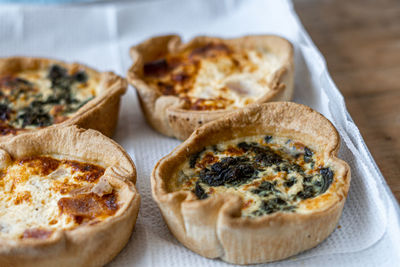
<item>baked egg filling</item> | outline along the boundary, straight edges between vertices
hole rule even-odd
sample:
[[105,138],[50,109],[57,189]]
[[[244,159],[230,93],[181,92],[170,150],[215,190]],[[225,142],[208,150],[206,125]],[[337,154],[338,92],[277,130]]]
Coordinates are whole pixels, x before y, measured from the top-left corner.
[[87,71],[79,67],[72,67],[68,69],[60,65],[55,64],[45,69],[21,71],[23,72],[0,75],[0,135],[15,133],[19,130],[24,129],[31,129],[43,127],[62,122],[69,118],[83,106],[97,95],[98,86],[99,80],[95,77],[90,77]]
[[182,190],[191,191],[200,199],[205,199],[215,194],[236,194],[242,199],[241,215],[245,217],[255,217],[280,212],[288,212],[307,213],[324,207],[328,203],[339,197],[334,194],[335,189],[339,183],[335,177],[335,171],[331,166],[329,162],[318,148],[307,146],[299,141],[283,137],[269,135],[265,136],[260,135],[231,140],[207,147],[187,159],[178,169],[168,184],[169,193]]
[[54,231],[61,229],[69,230],[85,224],[96,224],[108,218],[116,213],[120,205],[118,201],[118,190],[112,186],[104,176],[105,168],[97,164],[86,163],[78,160],[74,160],[55,155],[47,155],[22,158],[13,160],[5,156],[0,171],[0,238],[24,239],[28,238],[43,239],[50,237]]
[[158,89],[162,95],[171,95],[176,96],[185,101],[184,109],[195,110],[208,110],[231,109],[240,108],[252,103],[271,90],[269,86],[271,81],[272,76],[279,66],[279,59],[272,53],[264,48],[240,50],[222,43],[209,43],[202,46],[175,54],[169,54],[165,57],[157,60],[145,63],[143,67],[144,80],[153,87]]

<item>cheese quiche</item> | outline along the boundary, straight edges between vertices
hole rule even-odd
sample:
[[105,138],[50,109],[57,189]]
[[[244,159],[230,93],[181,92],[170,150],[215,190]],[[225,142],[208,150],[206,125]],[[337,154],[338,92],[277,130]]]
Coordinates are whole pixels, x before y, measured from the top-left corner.
[[88,67],[75,63],[70,64],[55,60],[39,58],[13,57],[9,58],[0,58],[0,138],[12,136],[22,132],[32,131],[54,125],[66,126],[75,124],[85,128],[97,129],[110,137],[116,126],[118,115],[120,97],[125,92],[127,85],[125,80],[110,72],[100,73]]
[[205,257],[216,258],[235,264],[250,264],[268,262],[283,259],[315,246],[327,238],[335,228],[340,218],[350,184],[350,170],[348,165],[336,157],[339,149],[339,136],[333,125],[322,115],[303,105],[289,102],[275,102],[248,107],[225,118],[211,122],[199,128],[183,143],[172,152],[158,162],[152,173],[152,192],[167,224],[177,239],[190,249]]
[[0,143],[0,266],[103,266],[118,254],[128,241],[136,221],[140,202],[140,197],[135,187],[136,177],[135,166],[127,154],[118,144],[94,130],[79,129],[75,126],[49,128],[34,132],[22,134]]
[[207,122],[221,117],[247,106],[265,102],[291,99],[293,92],[293,48],[287,40],[277,36],[264,35],[256,36],[248,36],[232,39],[225,39],[210,37],[196,37],[186,44],[182,43],[180,37],[175,35],[170,35],[152,38],[132,47],[130,51],[133,63],[127,75],[129,82],[136,88],[144,114],[151,126],[162,134],[184,140],[198,127]]

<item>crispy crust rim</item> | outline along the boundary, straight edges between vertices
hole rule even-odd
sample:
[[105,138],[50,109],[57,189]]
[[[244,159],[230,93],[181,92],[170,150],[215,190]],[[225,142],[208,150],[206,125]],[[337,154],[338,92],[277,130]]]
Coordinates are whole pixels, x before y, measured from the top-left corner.
[[[286,258],[313,247],[325,240],[335,228],[341,215],[350,184],[350,168],[345,162],[337,158],[340,140],[338,133],[332,124],[327,119],[317,112],[306,106],[290,102],[274,102],[245,108],[239,112],[228,117],[211,122],[199,128],[183,143],[157,163],[151,175],[152,193],[170,230],[181,243],[198,254],[210,258],[220,258],[225,261],[237,264],[249,264],[269,262]],[[341,179],[343,183],[335,192],[338,198],[317,211],[309,213],[289,213],[279,212],[257,218],[240,217],[241,200],[238,196],[227,194],[214,195],[204,200],[198,200],[194,193],[189,191],[168,192],[166,184],[181,163],[187,159],[190,155],[199,151],[205,146],[240,137],[266,133],[295,138],[311,144],[315,144],[323,149],[323,153],[337,173],[336,179]]]
[[261,97],[254,103],[249,105],[250,106],[273,101],[286,101],[291,100],[293,94],[294,80],[293,48],[289,41],[281,37],[272,35],[253,35],[230,39],[225,39],[213,37],[200,36],[193,39],[187,43],[182,43],[181,37],[177,35],[165,35],[151,38],[135,46],[131,47],[130,53],[133,63],[127,74],[128,81],[136,88],[143,112],[149,124],[157,131],[165,135],[184,140],[197,128],[208,122],[230,114],[235,110],[201,111],[186,110],[181,108],[183,103],[178,97],[161,95],[156,89],[147,84],[143,79],[143,63],[160,58],[169,53],[198,47],[213,41],[222,42],[231,46],[246,49],[250,49],[253,47],[267,47],[280,58],[281,65],[275,73],[270,86],[272,90]]
[[[91,128],[99,131],[108,136],[112,136],[117,126],[120,102],[121,96],[126,92],[127,86],[127,81],[119,76],[111,72],[99,72],[82,64],[76,63],[68,63],[58,60],[44,58],[24,57],[10,57],[8,58],[0,58],[0,75],[27,70],[37,70],[45,68],[53,64],[57,64],[66,67],[78,67],[85,70],[92,77],[98,78],[100,82],[99,85],[100,93],[93,99],[80,108],[72,117],[61,123],[51,125],[45,128],[54,127],[62,127],[74,125],[87,129]],[[38,128],[36,129],[28,129],[18,132],[17,135],[27,132],[37,131],[44,128]],[[0,136],[0,139],[7,139],[16,135],[8,134],[10,135]]]
[[107,166],[104,176],[113,187],[117,188],[123,204],[114,215],[96,224],[81,225],[71,230],[56,230],[48,239],[24,239],[20,240],[0,238],[0,266],[102,266],[113,259],[122,249],[128,241],[135,224],[140,204],[140,196],[135,187],[136,179],[136,170],[134,164],[126,152],[118,144],[97,131],[80,129],[75,126],[50,128],[17,136],[0,144],[0,149],[6,152],[15,158],[26,156],[57,153],[63,155],[76,157],[91,162],[101,161]]

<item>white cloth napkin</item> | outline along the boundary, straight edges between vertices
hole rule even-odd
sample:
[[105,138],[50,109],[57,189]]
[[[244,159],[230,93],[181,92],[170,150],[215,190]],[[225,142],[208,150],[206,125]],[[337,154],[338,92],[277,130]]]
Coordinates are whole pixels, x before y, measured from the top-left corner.
[[[188,1],[122,2],[115,4],[59,7],[55,6],[12,6],[0,5],[0,56],[24,55],[50,57],[87,64],[100,70],[111,70],[124,76],[131,63],[128,52],[130,47],[148,37],[159,34],[178,33],[186,39],[203,34],[229,37],[261,33],[277,34],[287,38],[294,44],[296,76],[294,101],[308,105],[328,117],[338,129],[342,138],[340,157],[350,164],[352,173],[351,189],[338,227],[326,241],[315,248],[286,260],[270,264],[286,266],[320,265],[371,266],[395,266],[400,260],[399,208],[371,157],[356,127],[348,114],[342,97],[329,76],[324,60],[307,35],[294,12],[290,1],[235,0],[217,1]],[[108,266],[229,266],[222,261],[206,259],[185,248],[169,232],[151,195],[149,176],[156,162],[181,142],[162,136],[148,126],[142,114],[133,88],[129,88],[123,99],[118,129],[114,139],[126,149],[135,162],[138,173],[137,185],[142,197],[142,202],[136,227],[128,245]]]

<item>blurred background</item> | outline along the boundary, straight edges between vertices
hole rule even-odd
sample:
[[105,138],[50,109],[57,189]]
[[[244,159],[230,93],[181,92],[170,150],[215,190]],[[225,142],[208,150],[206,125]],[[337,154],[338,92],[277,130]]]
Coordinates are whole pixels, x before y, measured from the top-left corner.
[[337,86],[345,98],[348,110],[359,129],[369,149],[396,198],[400,202],[400,0],[294,0],[294,6],[303,24],[313,40],[326,59],[330,73]]

